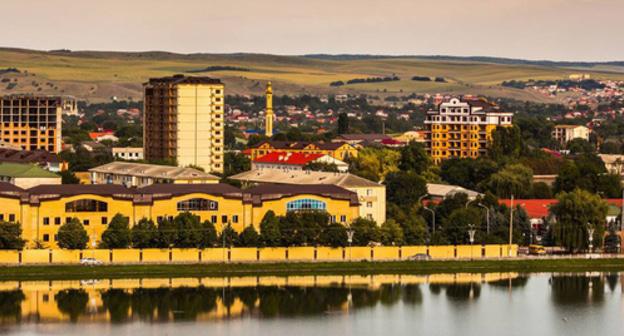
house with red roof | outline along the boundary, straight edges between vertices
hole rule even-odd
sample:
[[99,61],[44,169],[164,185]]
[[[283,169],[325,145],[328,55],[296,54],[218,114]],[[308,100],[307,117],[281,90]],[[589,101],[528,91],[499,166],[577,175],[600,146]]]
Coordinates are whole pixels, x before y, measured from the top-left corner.
[[328,154],[312,153],[289,152],[275,151],[256,158],[252,160],[252,169],[268,169],[291,170],[304,170],[306,166],[311,163],[320,163],[335,164],[340,172],[346,172],[348,169],[348,164],[343,161],[334,158]]
[[114,135],[114,131],[110,130],[106,130],[102,131],[94,132],[89,132],[89,136],[93,141],[100,142],[105,140],[109,140],[113,142],[116,142],[120,139]]

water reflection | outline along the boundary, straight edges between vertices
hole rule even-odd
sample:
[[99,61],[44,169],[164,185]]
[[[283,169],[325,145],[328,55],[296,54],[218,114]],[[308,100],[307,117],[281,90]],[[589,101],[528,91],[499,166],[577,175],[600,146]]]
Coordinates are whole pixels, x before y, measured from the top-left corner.
[[[366,308],[378,306],[391,308],[400,303],[409,306],[420,306],[426,302],[423,297],[428,296],[457,303],[462,302],[479,302],[484,290],[490,288],[495,292],[505,289],[509,291],[523,291],[529,283],[529,276],[510,273],[470,274],[411,276],[377,276],[303,277],[168,279],[105,280],[100,282],[40,282],[0,283],[1,288],[16,288],[0,290],[0,320],[2,324],[63,322],[72,323],[95,322],[125,323],[130,321],[157,322],[196,321],[220,319],[229,319],[247,316],[257,318],[293,318],[334,314],[349,314]],[[555,305],[599,304],[605,300],[605,287],[613,294],[620,285],[620,274],[554,274],[547,279],[552,301]]]

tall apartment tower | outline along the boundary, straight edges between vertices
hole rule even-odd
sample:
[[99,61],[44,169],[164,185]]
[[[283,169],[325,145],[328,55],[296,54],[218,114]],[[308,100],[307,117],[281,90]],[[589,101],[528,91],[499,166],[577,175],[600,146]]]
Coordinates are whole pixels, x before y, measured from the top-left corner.
[[273,126],[274,116],[272,104],[273,99],[272,98],[273,94],[271,82],[268,82],[266,89],[266,104],[265,127],[265,136],[269,137],[273,137]]
[[193,77],[181,75],[175,75],[171,77],[153,78],[144,84],[144,155],[146,160],[175,160],[179,166],[187,166],[192,165],[201,167],[207,172],[223,173],[224,119],[224,86],[220,80],[207,77]]
[[476,158],[486,153],[490,141],[492,137],[492,131],[500,126],[505,127],[512,127],[513,112],[501,112],[497,106],[483,99],[463,99],[453,98],[448,101],[440,103],[437,110],[428,111],[424,122],[426,130],[426,149],[435,163],[439,164],[442,160],[450,158]]
[[1,120],[0,129],[0,141],[16,146],[18,146],[25,150],[45,150],[49,152],[57,153],[61,151],[62,127],[62,114],[64,103],[63,97],[53,96],[21,95],[8,95],[2,97],[0,101],[0,116]]

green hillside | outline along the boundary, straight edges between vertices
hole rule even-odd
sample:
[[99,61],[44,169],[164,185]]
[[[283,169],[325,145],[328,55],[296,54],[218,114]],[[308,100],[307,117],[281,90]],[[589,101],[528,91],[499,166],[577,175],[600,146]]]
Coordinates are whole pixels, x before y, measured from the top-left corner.
[[[114,96],[120,99],[141,99],[141,83],[152,77],[183,73],[221,78],[225,82],[228,94],[262,94],[265,80],[272,80],[277,94],[315,94],[368,93],[380,96],[416,93],[469,93],[541,101],[553,100],[527,91],[501,87],[500,82],[507,80],[546,79],[562,79],[573,73],[589,73],[593,78],[624,79],[624,68],[618,63],[588,64],[546,62],[542,63],[514,60],[498,61],[492,58],[429,57],[421,56],[387,57],[380,56],[368,57],[283,56],[252,54],[178,54],[163,52],[137,52],[53,51],[49,52],[0,48],[0,69],[15,68],[21,72],[0,72],[0,94],[21,93],[65,94],[95,102],[109,100]],[[354,84],[331,88],[330,82],[360,78],[389,76],[394,74],[400,77],[401,81]],[[412,76],[444,77],[446,83],[411,81]]]

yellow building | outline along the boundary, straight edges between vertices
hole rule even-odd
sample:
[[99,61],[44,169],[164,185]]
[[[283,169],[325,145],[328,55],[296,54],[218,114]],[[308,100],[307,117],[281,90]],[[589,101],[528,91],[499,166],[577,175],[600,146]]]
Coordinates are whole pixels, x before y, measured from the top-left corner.
[[323,142],[298,142],[276,141],[263,141],[254,147],[250,148],[252,160],[273,152],[299,153],[306,154],[325,154],[342,161],[352,157],[357,157],[358,151],[354,146],[345,142],[331,142],[327,143]]
[[3,96],[0,100],[0,141],[16,145],[25,150],[37,150],[41,149],[50,152],[57,153],[61,151],[62,127],[62,114],[65,102],[64,98],[56,96],[18,95]]
[[224,112],[224,85],[217,79],[206,77],[191,77],[180,75],[170,77],[154,78],[149,80],[144,86],[144,154],[146,160],[175,160],[179,166],[187,166],[192,165],[202,167],[207,172],[223,172]]
[[27,242],[27,247],[35,247],[37,243],[50,248],[56,247],[57,234],[61,225],[73,218],[77,218],[84,226],[89,236],[89,248],[97,247],[103,233],[112,217],[118,213],[129,218],[131,225],[144,218],[152,219],[156,222],[172,218],[183,212],[190,212],[200,217],[200,221],[212,221],[219,231],[228,223],[237,231],[242,231],[246,227],[252,225],[259,231],[259,224],[266,213],[271,209],[278,215],[283,215],[290,211],[326,210],[334,222],[348,224],[358,217],[358,198],[356,193],[336,186],[324,185],[289,186],[279,185],[266,185],[244,191],[226,184],[156,184],[140,188],[128,188],[124,186],[111,184],[99,185],[42,185],[28,189],[22,189],[7,183],[0,183],[0,209],[0,221],[20,222],[23,230],[22,236]]
[[426,129],[426,148],[436,164],[447,158],[476,158],[486,153],[488,144],[491,139],[492,131],[498,127],[512,127],[513,112],[501,112],[497,106],[482,99],[464,99],[452,98],[451,100],[440,104],[437,110],[428,111],[424,122]]

